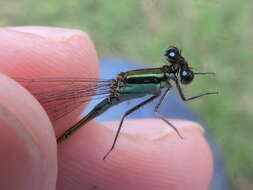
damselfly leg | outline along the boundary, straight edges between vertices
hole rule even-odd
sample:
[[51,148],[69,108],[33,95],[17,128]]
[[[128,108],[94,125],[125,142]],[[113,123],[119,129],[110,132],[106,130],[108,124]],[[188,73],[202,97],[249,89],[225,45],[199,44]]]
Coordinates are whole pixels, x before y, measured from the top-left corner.
[[177,88],[180,96],[183,101],[188,101],[199,98],[200,97],[212,94],[218,94],[218,92],[209,92],[205,93],[195,96],[187,98],[185,96],[179,83],[177,79],[175,80],[176,86]]
[[159,109],[162,103],[166,100],[166,96],[167,96],[170,90],[170,88],[167,88],[165,92],[163,94],[159,100],[159,101],[155,107],[154,111],[157,117],[158,117],[166,123],[175,130],[178,136],[182,139],[183,139],[182,135],[180,133],[177,128],[164,117],[159,111]]
[[124,119],[130,114],[137,110],[143,106],[151,102],[155,99],[160,96],[160,92],[159,94],[153,96],[144,101],[130,109],[126,112],[125,113],[121,119],[119,126],[117,130],[116,135],[114,139],[113,143],[110,149],[103,158],[104,161],[114,148],[121,130]]

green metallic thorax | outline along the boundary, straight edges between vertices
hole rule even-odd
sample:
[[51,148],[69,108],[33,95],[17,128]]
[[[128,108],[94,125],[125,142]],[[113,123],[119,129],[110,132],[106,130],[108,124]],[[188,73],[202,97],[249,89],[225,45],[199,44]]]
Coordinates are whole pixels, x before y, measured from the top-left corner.
[[162,72],[161,68],[150,68],[146,69],[143,69],[133,70],[126,72],[125,71],[126,78],[132,78],[136,77],[141,78],[149,76],[159,77],[162,78],[164,77],[164,73]]
[[152,68],[150,69],[146,69],[134,70],[123,73],[120,74],[123,78],[123,80],[121,86],[119,95],[119,99],[122,101],[138,98],[148,95],[152,95],[160,93],[161,89],[167,86],[166,77],[164,73],[161,69],[162,68]]

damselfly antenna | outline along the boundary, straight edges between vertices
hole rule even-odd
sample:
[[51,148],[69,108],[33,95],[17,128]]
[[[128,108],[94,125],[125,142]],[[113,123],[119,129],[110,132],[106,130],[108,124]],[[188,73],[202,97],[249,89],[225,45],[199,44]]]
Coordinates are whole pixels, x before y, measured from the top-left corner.
[[215,73],[213,72],[194,72],[194,75],[215,75]]

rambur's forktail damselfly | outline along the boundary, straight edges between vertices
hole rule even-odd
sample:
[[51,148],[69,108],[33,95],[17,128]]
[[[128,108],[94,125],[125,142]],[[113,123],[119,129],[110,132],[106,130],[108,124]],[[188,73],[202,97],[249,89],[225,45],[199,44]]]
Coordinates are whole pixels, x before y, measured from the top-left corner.
[[[115,79],[108,80],[80,78],[67,78],[63,79],[57,78],[45,79],[15,79],[22,83],[27,83],[27,86],[38,86],[43,83],[50,84],[44,92],[40,90],[38,94],[34,93],[35,96],[54,120],[58,119],[70,112],[71,112],[83,103],[89,100],[89,96],[95,96],[98,98],[104,98],[101,102],[96,105],[89,113],[57,139],[57,143],[64,141],[76,131],[90,121],[100,115],[113,106],[126,101],[150,95],[147,99],[125,112],[121,120],[112,145],[110,149],[103,158],[104,160],[114,148],[118,138],[124,119],[130,114],[157,98],[160,98],[154,109],[156,115],[174,129],[180,138],[183,138],[175,126],[159,113],[159,109],[172,87],[172,83],[175,83],[177,89],[182,100],[187,101],[211,94],[218,94],[218,92],[208,92],[188,98],[186,98],[181,88],[181,84],[185,85],[191,83],[195,75],[205,75],[209,74],[213,75],[215,73],[209,72],[193,72],[188,63],[182,55],[180,50],[177,47],[171,46],[166,49],[164,56],[166,57],[167,63],[161,67],[135,70],[119,73]],[[52,110],[52,104],[54,104],[55,110]],[[54,90],[50,91],[50,85]],[[65,109],[67,105],[69,109]]]

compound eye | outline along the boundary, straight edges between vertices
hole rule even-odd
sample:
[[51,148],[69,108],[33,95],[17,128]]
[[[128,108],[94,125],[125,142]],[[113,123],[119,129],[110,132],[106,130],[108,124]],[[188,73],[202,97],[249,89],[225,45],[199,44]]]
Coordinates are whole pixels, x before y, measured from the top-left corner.
[[193,72],[189,70],[183,70],[181,71],[180,72],[181,83],[183,84],[188,84],[193,80],[194,76]]
[[175,46],[170,46],[166,51],[164,55],[165,56],[166,56],[171,63],[175,63],[177,59],[180,55],[180,53],[178,49],[179,48],[173,47]]

